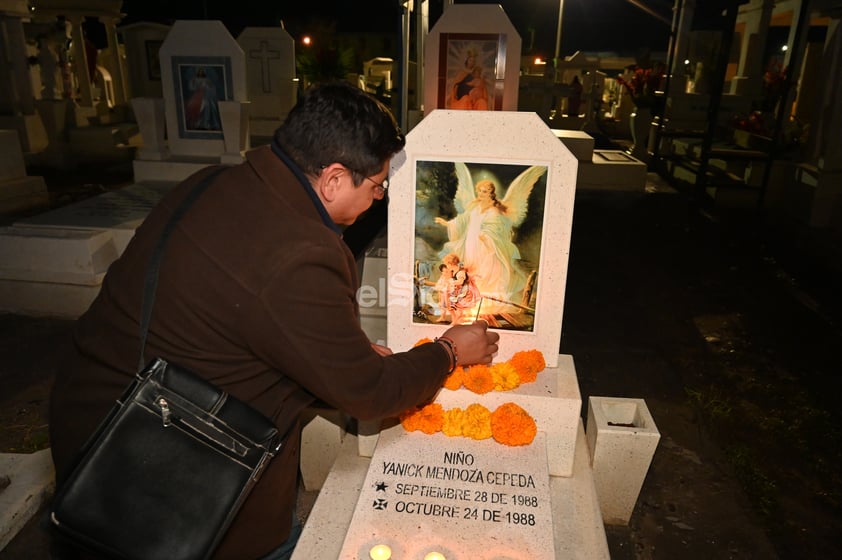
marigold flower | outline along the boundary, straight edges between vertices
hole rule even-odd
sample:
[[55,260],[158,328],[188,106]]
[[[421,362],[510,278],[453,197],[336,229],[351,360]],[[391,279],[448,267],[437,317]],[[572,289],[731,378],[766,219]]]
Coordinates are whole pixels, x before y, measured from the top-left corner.
[[490,369],[495,391],[506,391],[511,390],[519,386],[521,382],[520,376],[516,368],[510,362],[500,362],[502,363],[493,364]]
[[465,369],[462,382],[465,387],[471,391],[478,394],[484,394],[494,389],[494,382],[492,378],[490,368],[485,365],[478,364]]
[[533,418],[522,408],[514,403],[505,403],[496,409],[490,416],[490,420],[492,435],[495,441],[505,445],[514,446],[528,445],[533,441],[537,431],[537,427]]
[[513,365],[519,374],[521,383],[535,382],[538,373],[547,366],[542,353],[537,350],[517,351],[508,362]]
[[448,410],[444,412],[444,417],[442,429],[441,428],[442,433],[450,437],[463,436],[463,425],[465,417],[465,413],[462,409],[457,407]]
[[486,439],[492,436],[491,419],[491,414],[489,410],[480,404],[471,404],[464,412],[464,419],[462,425],[462,434],[466,437],[478,440]]
[[428,338],[422,338],[413,345],[413,348],[416,347],[420,346],[424,344],[434,342],[432,339]]
[[444,411],[442,405],[436,403],[432,403],[420,408],[412,409],[401,414],[400,419],[402,426],[408,431],[421,431],[427,434],[432,434],[441,430],[444,420]]
[[461,366],[457,366],[454,370],[445,380],[444,385],[443,383],[444,388],[451,390],[456,390],[460,389],[463,383],[464,370]]

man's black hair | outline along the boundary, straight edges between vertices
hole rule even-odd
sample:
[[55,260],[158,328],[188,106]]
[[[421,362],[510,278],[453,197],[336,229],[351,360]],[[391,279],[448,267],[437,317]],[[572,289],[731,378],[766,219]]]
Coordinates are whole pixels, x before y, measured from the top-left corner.
[[340,163],[351,171],[356,185],[360,185],[365,178],[381,173],[383,163],[403,148],[405,141],[393,115],[386,106],[365,92],[345,82],[338,82],[316,86],[308,90],[290,112],[282,125],[276,131],[274,139],[290,158],[298,164],[306,174],[318,175],[322,168],[333,163]]

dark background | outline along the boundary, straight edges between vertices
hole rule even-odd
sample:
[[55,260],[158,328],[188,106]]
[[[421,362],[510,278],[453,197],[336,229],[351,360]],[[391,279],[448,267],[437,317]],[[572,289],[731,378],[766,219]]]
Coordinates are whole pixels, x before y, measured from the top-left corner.
[[[178,0],[124,0],[125,24],[140,21],[155,21],[170,23],[178,19],[220,19],[235,36],[246,26],[275,26],[282,20],[286,28],[294,37],[317,25],[335,24],[338,32],[400,32],[401,9],[398,0],[319,0],[270,2],[265,0]],[[668,45],[670,29],[668,25],[625,0],[565,0],[561,50],[562,57],[578,51],[612,51],[635,52],[643,47],[662,52]],[[524,53],[539,52],[551,57],[555,48],[558,14],[558,0],[470,0],[471,4],[500,4],[521,36]],[[672,3],[667,0],[646,0],[645,4],[671,21]],[[444,0],[429,0],[430,29],[442,13]]]

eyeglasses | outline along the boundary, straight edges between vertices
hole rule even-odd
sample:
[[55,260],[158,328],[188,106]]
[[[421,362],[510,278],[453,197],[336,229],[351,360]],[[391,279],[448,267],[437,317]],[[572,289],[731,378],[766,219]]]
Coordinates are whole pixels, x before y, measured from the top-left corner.
[[[384,197],[388,193],[389,185],[389,178],[387,177],[380,183],[376,182],[372,177],[364,177],[364,181],[366,179],[370,181],[374,184],[374,188],[376,192],[378,197]],[[353,174],[362,175],[355,171],[347,165],[340,164]],[[320,169],[324,169],[328,166],[324,165],[320,165]]]
[[366,178],[373,183],[376,190],[379,196],[384,196],[388,193],[389,185],[389,178],[387,177],[381,182],[379,183],[375,181],[370,177]]

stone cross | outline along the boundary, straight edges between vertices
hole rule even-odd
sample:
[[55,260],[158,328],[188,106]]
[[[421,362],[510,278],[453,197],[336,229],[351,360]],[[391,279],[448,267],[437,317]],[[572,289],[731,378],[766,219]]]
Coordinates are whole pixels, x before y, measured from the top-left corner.
[[262,91],[265,93],[270,93],[272,92],[269,60],[280,59],[280,51],[276,50],[269,50],[267,41],[260,41],[260,49],[253,49],[249,51],[249,58],[260,60],[262,76]]

